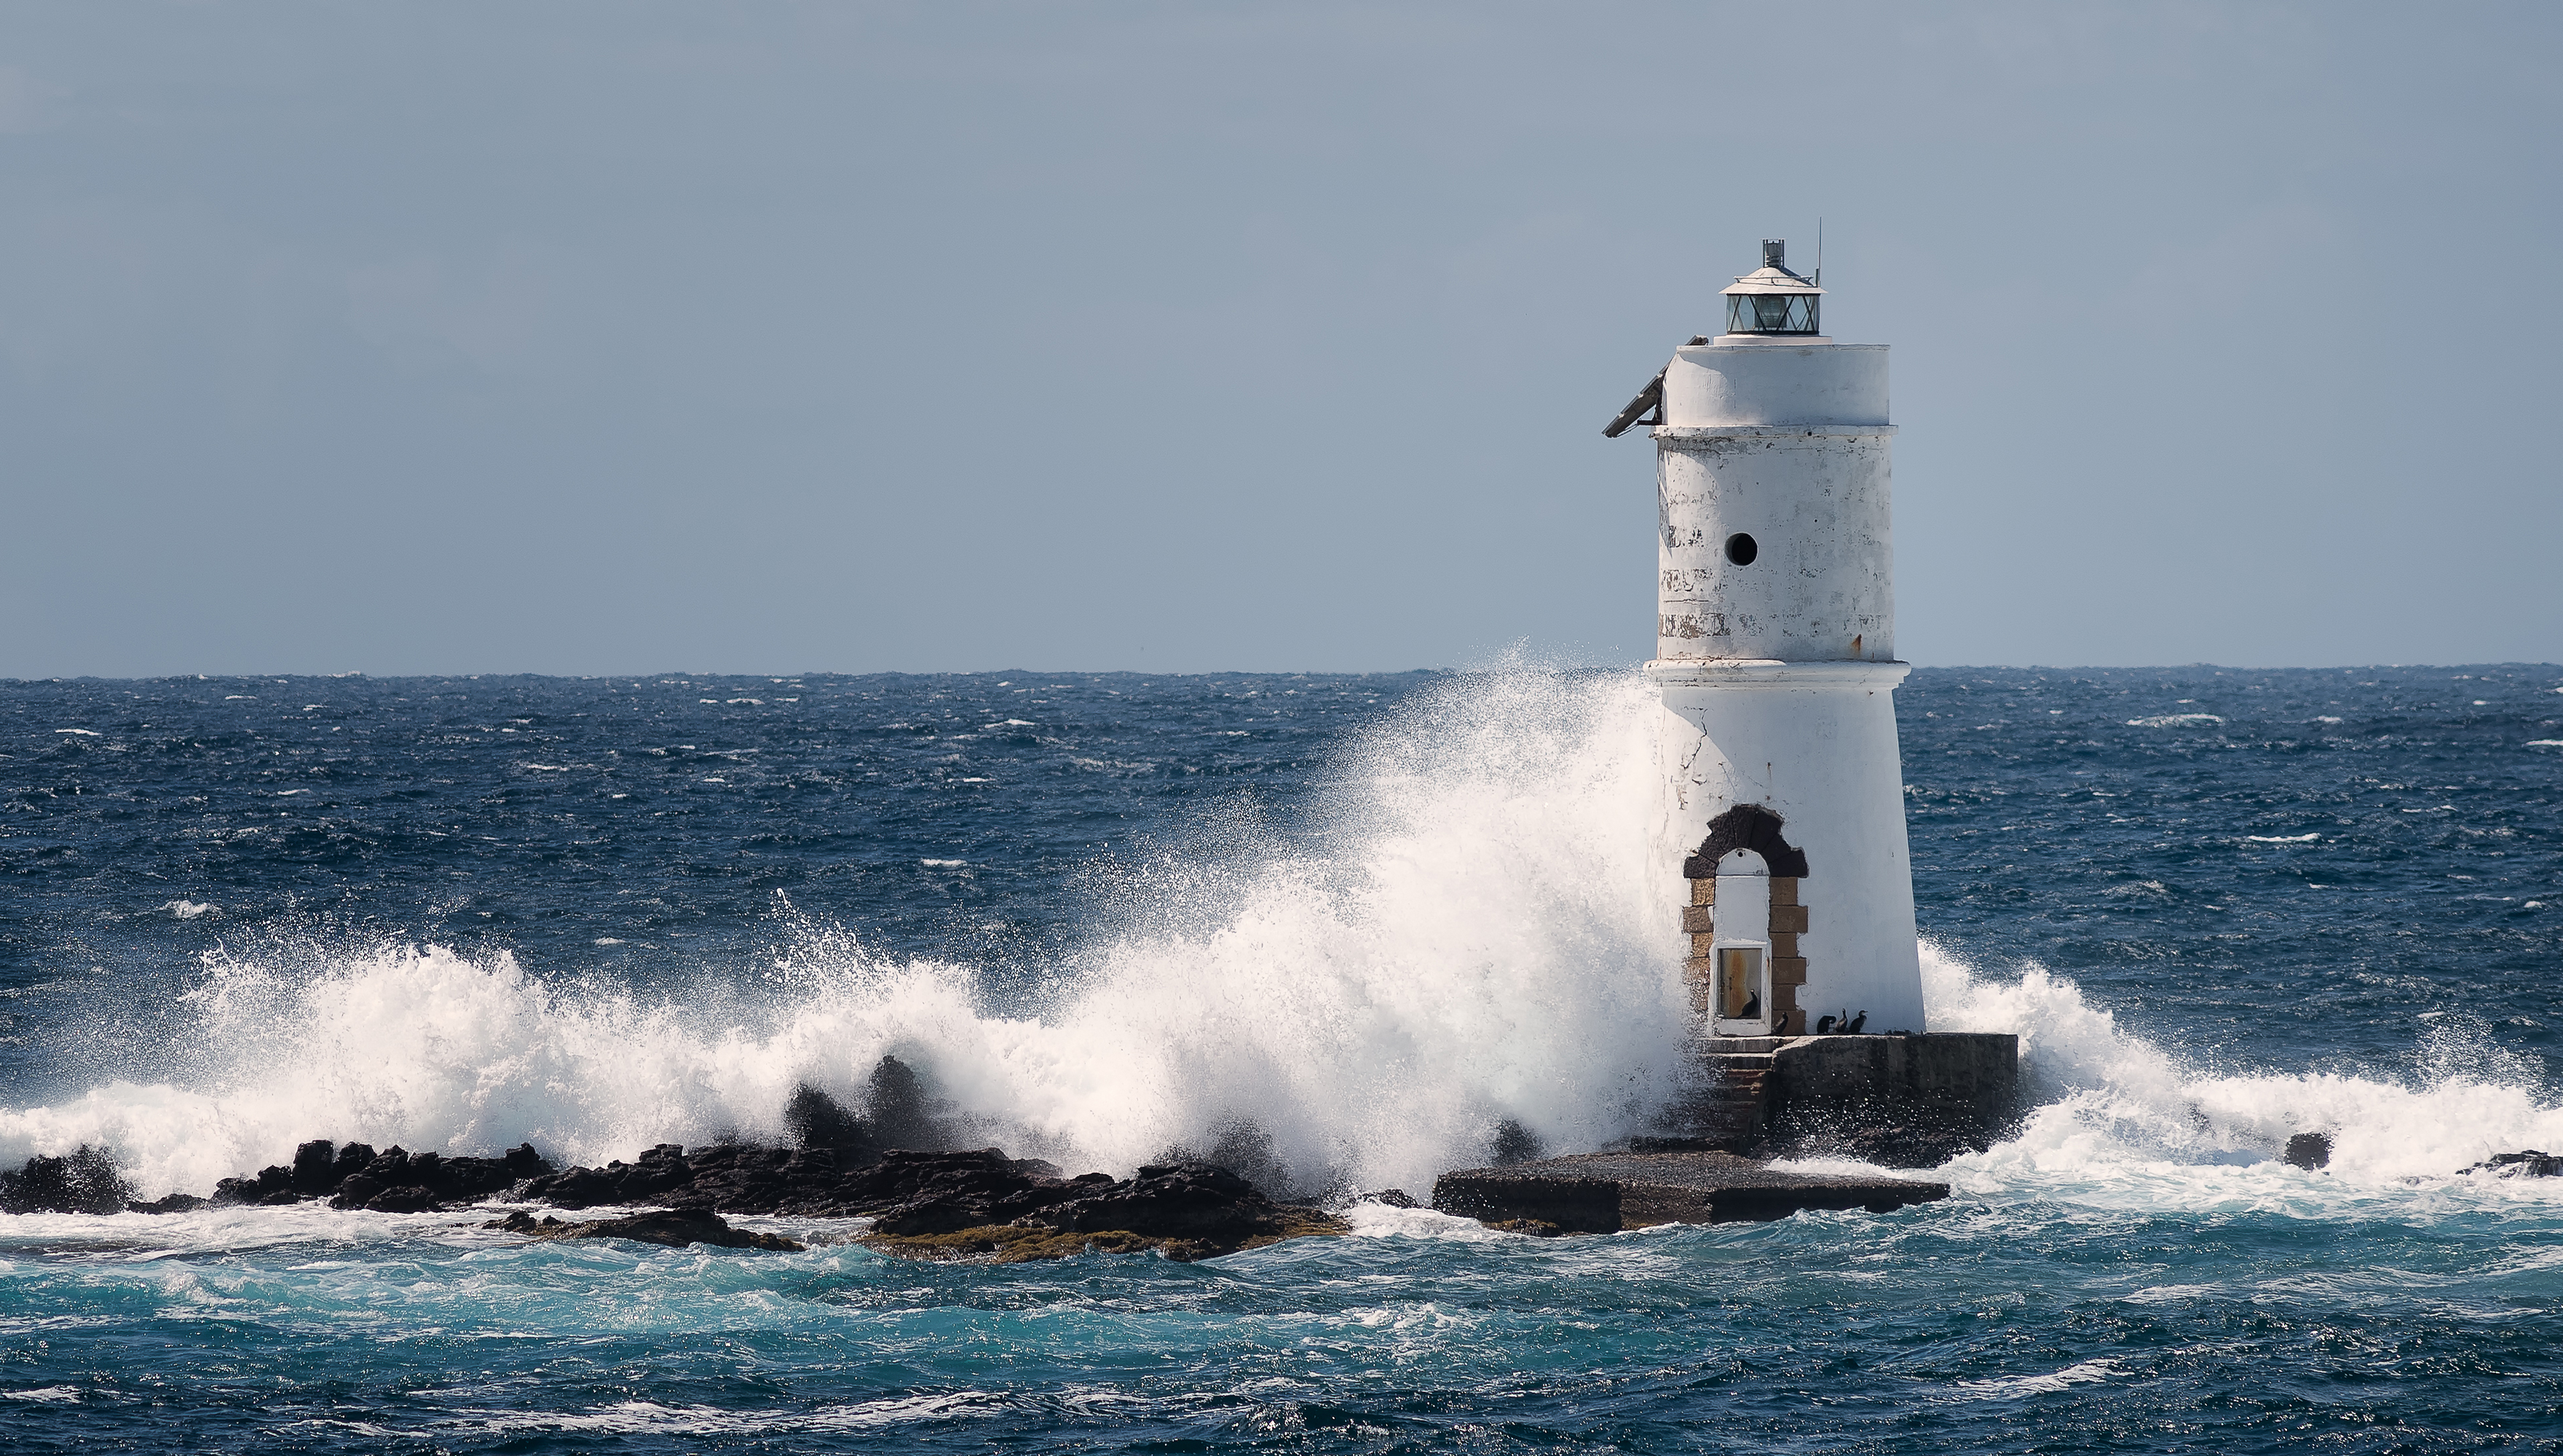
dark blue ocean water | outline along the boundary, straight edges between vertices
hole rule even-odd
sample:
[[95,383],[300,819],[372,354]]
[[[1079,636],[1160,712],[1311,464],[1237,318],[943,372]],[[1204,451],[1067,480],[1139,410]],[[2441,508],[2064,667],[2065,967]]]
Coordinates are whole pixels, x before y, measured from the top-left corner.
[[[1193,1266],[1119,1255],[1009,1269],[902,1263],[836,1241],[797,1255],[518,1244],[464,1215],[233,1209],[174,1216],[0,1215],[0,1416],[10,1449],[583,1451],[903,1449],[2415,1451],[2563,1450],[2563,1186],[2455,1175],[2492,1150],[2562,1147],[2563,668],[1920,670],[1898,694],[1933,1025],[2020,1031],[2043,1106],[2009,1143],[1949,1165],[1950,1201],[1911,1209],[1544,1242],[1362,1201],[1353,1238],[1301,1241]],[[481,1152],[530,1138],[556,1157],[619,1157],[655,1141],[768,1134],[797,1079],[856,1096],[873,1061],[895,1051],[1011,1149],[1111,1169],[1250,1120],[1307,1187],[1376,1188],[1477,1160],[1503,1117],[1567,1152],[1643,1119],[1677,1030],[1679,993],[1645,875],[1648,693],[1631,673],[1549,675],[273,678],[0,683],[0,1163],[87,1142],[115,1150],[140,1193],[205,1188],[316,1135]],[[2321,1128],[2338,1148],[2323,1174],[2274,1160],[2288,1132]],[[825,1223],[750,1220],[820,1240]]]

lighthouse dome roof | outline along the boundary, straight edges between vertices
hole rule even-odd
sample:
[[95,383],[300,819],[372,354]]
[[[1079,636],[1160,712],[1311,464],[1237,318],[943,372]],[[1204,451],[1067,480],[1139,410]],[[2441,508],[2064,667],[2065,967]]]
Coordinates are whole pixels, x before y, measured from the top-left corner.
[[1785,241],[1765,239],[1762,245],[1763,267],[1747,274],[1736,277],[1736,283],[1720,291],[1725,295],[1818,295],[1826,291],[1809,279],[1787,269],[1785,265]]
[[1780,267],[1766,267],[1738,277],[1734,283],[1720,292],[1727,295],[1778,294],[1821,294],[1826,291],[1806,278]]

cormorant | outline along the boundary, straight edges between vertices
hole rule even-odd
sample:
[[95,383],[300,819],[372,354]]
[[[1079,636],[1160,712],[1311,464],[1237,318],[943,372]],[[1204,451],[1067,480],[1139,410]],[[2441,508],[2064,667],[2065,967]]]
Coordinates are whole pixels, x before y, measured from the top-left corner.
[[1817,1022],[1813,1034],[1820,1036],[1830,1034],[1837,1018],[1833,1014],[1829,1013],[1820,1017]]
[[1866,1022],[1867,1013],[1865,1009],[1859,1015],[1849,1022],[1845,1028],[1846,1034],[1861,1034]]

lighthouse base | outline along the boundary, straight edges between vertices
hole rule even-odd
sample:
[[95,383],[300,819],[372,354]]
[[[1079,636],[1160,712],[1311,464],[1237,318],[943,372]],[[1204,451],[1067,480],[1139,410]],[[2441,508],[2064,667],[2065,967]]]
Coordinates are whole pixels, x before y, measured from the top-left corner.
[[1659,1137],[1638,1142],[1642,1149],[1713,1149],[1760,1157],[1846,1156],[1886,1167],[1931,1168],[1958,1154],[1986,1149],[2019,1115],[2018,1037],[1999,1033],[1915,1033],[1911,1034],[1703,1038],[1695,1043],[1686,1084]]

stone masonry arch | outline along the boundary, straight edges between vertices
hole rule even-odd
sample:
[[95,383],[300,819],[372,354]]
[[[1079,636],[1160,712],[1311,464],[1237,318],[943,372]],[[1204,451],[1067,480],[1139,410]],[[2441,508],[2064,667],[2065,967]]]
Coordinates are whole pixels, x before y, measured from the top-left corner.
[[1799,938],[1808,927],[1808,910],[1801,902],[1801,882],[1809,873],[1806,854],[1786,841],[1782,817],[1759,805],[1736,805],[1713,819],[1701,843],[1683,862],[1683,875],[1689,882],[1689,900],[1682,910],[1682,929],[1690,938],[1690,953],[1684,964],[1696,1017],[1705,1025],[1711,1024],[1717,862],[1736,849],[1750,849],[1768,865],[1770,976],[1774,1035],[1804,1034],[1808,1028],[1796,999],[1806,980],[1806,961],[1800,953]]

